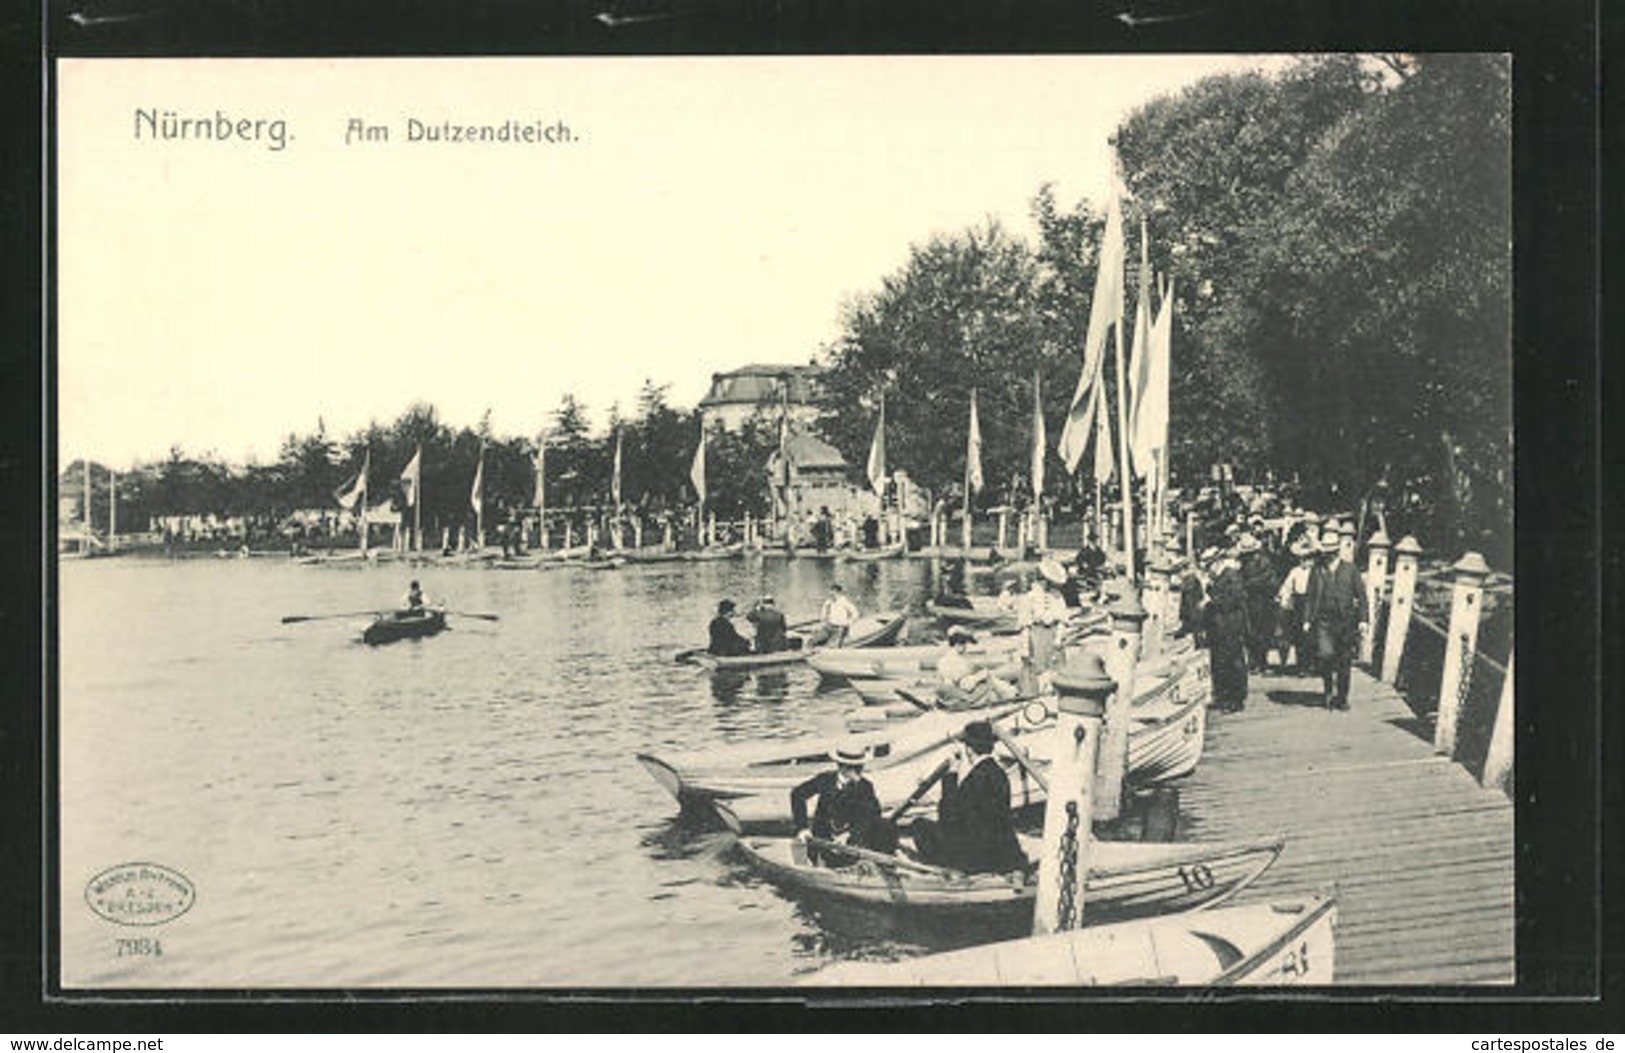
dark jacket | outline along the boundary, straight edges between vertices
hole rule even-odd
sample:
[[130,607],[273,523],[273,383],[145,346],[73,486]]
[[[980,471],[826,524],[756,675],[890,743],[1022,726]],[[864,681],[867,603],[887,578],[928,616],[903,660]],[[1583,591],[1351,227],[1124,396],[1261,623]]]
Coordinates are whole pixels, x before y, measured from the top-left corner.
[[710,622],[709,629],[710,642],[708,648],[708,653],[718,656],[735,656],[746,655],[751,652],[750,642],[738,632],[731,619],[723,615],[719,615]]
[[851,843],[861,847],[869,847],[882,820],[880,805],[872,785],[867,778],[860,777],[843,788],[837,785],[838,773],[832,770],[820,773],[797,786],[791,791],[791,804],[794,827],[797,831],[808,827],[807,799],[817,796],[817,804],[810,823],[810,830],[815,837],[830,839],[843,833],[851,833]]
[[1206,628],[1213,647],[1220,647],[1234,642],[1238,645],[1249,635],[1249,622],[1246,593],[1239,570],[1227,568],[1216,574],[1211,582],[1209,600],[1206,615]]
[[756,651],[763,654],[778,652],[787,649],[787,628],[784,615],[774,607],[757,607],[746,617],[755,627]]
[[1358,636],[1358,625],[1366,619],[1366,599],[1362,577],[1352,564],[1340,559],[1330,566],[1317,565],[1311,573],[1305,600],[1305,621],[1320,635],[1345,647]]
[[969,872],[1002,872],[1026,867],[1028,863],[1015,834],[1009,778],[999,763],[989,757],[974,764],[962,783],[954,773],[944,776],[938,815],[945,865]]

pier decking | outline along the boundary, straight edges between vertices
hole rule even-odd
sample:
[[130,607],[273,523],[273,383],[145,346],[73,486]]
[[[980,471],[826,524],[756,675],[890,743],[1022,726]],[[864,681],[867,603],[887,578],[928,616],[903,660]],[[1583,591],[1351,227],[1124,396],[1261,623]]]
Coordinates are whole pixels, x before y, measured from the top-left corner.
[[1246,709],[1238,714],[1210,714],[1204,756],[1196,772],[1180,783],[1180,838],[1236,838],[1277,831],[1287,834],[1287,847],[1276,865],[1232,902],[1240,904],[1309,894],[1335,884],[1339,892],[1336,983],[1362,985],[1510,984],[1515,980],[1514,907],[1514,808],[1499,790],[1485,789],[1459,764],[1433,753],[1431,735],[1392,688],[1356,668],[1347,713],[1319,708],[1319,679],[1253,675]]

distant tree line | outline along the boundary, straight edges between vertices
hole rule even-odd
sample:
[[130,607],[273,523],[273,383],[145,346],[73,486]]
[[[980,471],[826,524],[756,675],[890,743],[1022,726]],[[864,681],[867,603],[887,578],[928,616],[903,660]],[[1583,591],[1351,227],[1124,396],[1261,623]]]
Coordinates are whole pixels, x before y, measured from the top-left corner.
[[[1314,506],[1353,508],[1374,492],[1386,494],[1389,517],[1440,546],[1476,545],[1510,558],[1511,489],[1510,94],[1508,60],[1485,55],[1337,56],[1304,59],[1279,75],[1215,76],[1136,110],[1116,131],[1129,257],[1125,314],[1132,328],[1141,219],[1147,224],[1152,268],[1173,279],[1176,299],[1170,462],[1175,485],[1200,486],[1213,463],[1233,463],[1243,479],[1298,476]],[[841,334],[827,349],[825,432],[852,464],[863,464],[881,394],[886,396],[889,458],[927,487],[957,489],[963,477],[969,391],[978,391],[987,505],[1028,492],[1033,374],[1040,375],[1050,445],[1045,490],[1064,499],[1092,489],[1088,456],[1072,481],[1053,452],[1078,375],[1104,220],[1104,204],[1063,207],[1047,185],[1032,200],[1039,238],[1032,244],[992,222],[928,238],[877,288],[845,305]]]

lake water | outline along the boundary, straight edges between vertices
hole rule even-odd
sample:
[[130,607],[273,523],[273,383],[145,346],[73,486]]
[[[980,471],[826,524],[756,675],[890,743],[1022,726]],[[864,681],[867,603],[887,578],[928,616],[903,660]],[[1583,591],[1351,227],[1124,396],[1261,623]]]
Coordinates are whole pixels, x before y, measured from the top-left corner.
[[[814,615],[830,581],[839,579],[864,611],[918,604],[929,586],[930,564],[764,560],[638,565],[615,571],[300,566],[279,558],[168,560],[129,557],[60,566],[60,916],[63,986],[212,988],[777,986],[837,958],[891,956],[982,941],[987,933],[933,930],[870,911],[801,902],[755,875],[725,836],[678,824],[675,804],[634,761],[637,750],[680,750],[821,731],[835,737],[856,695],[818,689],[817,676],[803,667],[724,680],[672,661],[674,651],[701,643],[717,599],[773,593],[792,619]],[[90,910],[85,887],[106,869],[136,861],[182,873],[195,889],[195,904],[177,919],[145,929],[111,923]],[[431,598],[456,610],[499,614],[497,623],[454,617],[449,633],[372,648],[360,643],[361,616],[282,626],[280,617],[392,607],[414,575]],[[156,939],[157,955],[122,941]]]

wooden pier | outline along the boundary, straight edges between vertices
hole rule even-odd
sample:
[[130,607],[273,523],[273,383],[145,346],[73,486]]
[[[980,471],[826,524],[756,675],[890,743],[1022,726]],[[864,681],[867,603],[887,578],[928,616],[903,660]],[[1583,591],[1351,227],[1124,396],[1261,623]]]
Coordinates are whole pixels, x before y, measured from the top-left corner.
[[1253,675],[1244,712],[1210,714],[1202,764],[1180,787],[1180,840],[1239,838],[1270,832],[1286,833],[1287,847],[1275,866],[1234,900],[1235,905],[1307,895],[1334,885],[1338,890],[1336,983],[1367,986],[1511,984],[1515,979],[1514,807],[1503,791],[1483,788],[1461,764],[1434,752],[1432,727],[1419,722],[1395,690],[1356,668],[1346,713],[1319,708],[1319,678]]

